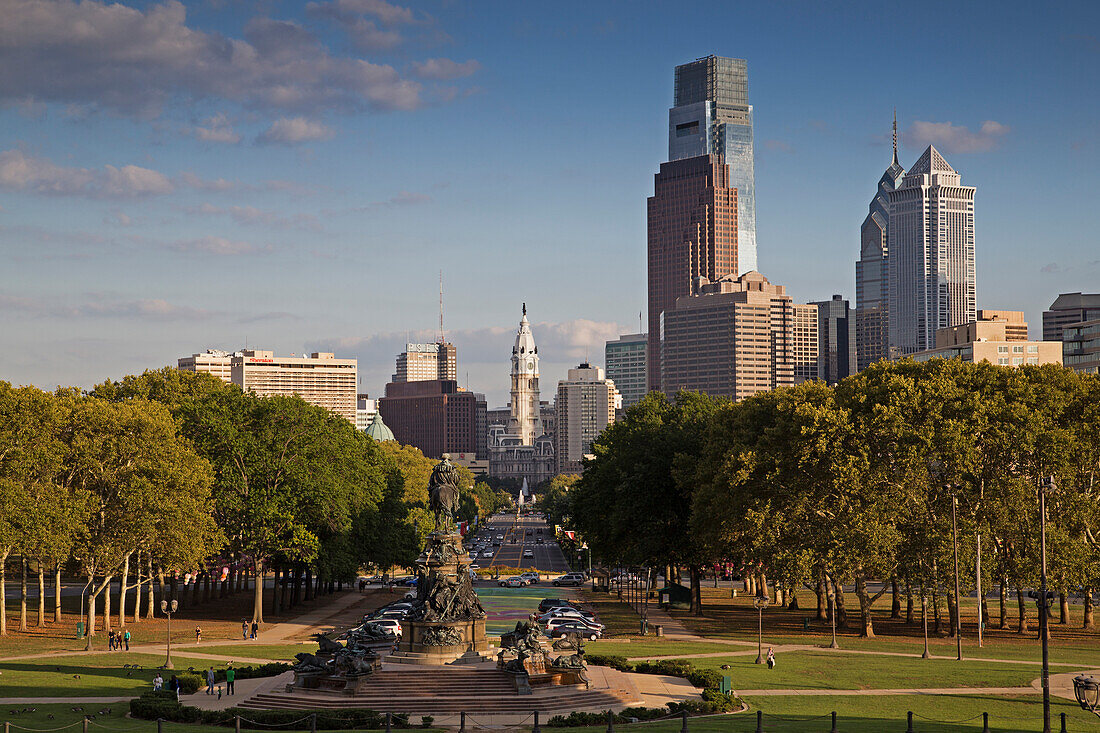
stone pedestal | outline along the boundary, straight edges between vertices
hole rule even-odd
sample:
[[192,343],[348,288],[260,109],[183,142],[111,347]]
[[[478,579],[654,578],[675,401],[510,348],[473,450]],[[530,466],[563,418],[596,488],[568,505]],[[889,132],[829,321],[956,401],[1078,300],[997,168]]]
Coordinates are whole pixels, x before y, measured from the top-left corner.
[[478,602],[470,578],[470,558],[463,548],[460,535],[446,533],[433,533],[417,561],[417,597],[411,617],[402,622],[403,634],[396,654],[389,657],[389,661],[437,664],[484,661],[481,653],[488,650],[485,628],[485,615]]

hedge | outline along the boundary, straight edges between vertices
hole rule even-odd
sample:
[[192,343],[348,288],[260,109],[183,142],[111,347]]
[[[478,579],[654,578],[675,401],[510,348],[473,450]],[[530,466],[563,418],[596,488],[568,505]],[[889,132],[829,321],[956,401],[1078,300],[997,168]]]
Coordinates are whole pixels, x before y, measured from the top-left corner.
[[[234,727],[237,715],[241,717],[241,728],[246,729],[268,730],[273,726],[287,725],[313,714],[302,710],[257,710],[234,708],[222,710],[205,710],[177,702],[173,693],[147,691],[130,702],[130,717],[149,720],[162,719],[173,722]],[[323,730],[376,729],[385,727],[385,714],[366,709],[342,709],[338,711],[316,711],[317,728]],[[392,728],[410,728],[408,714],[393,714]]]
[[675,713],[684,710],[694,714],[704,714],[730,711],[739,706],[734,697],[721,692],[722,676],[716,669],[697,669],[687,660],[661,660],[650,662],[631,663],[625,657],[610,655],[587,655],[586,659],[589,664],[611,667],[620,671],[673,676],[685,678],[694,686],[702,689],[702,700],[689,700],[679,703],[673,702],[668,704],[670,710]]

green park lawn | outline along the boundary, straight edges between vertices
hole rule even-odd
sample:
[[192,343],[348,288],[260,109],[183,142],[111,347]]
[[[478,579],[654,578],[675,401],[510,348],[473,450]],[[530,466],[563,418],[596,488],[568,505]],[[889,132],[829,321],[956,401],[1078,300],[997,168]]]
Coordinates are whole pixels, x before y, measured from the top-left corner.
[[656,639],[655,637],[637,637],[585,642],[585,650],[588,654],[611,655],[629,658],[648,658],[686,654],[700,654],[735,651],[743,647],[720,643],[706,642],[688,642]]
[[[100,704],[102,703],[80,705],[66,704],[34,705],[35,712],[21,712],[30,706],[24,705],[8,705],[0,708],[0,720],[10,722],[13,733],[25,733],[26,729],[42,731],[69,726],[69,733],[80,731],[80,724],[84,715],[94,716],[89,725],[89,733],[156,733],[158,724],[154,721],[140,720],[126,717],[129,708],[127,703]],[[171,722],[163,722],[163,733],[226,733],[231,727],[208,726]],[[308,727],[297,730],[277,729],[283,733],[306,733]],[[411,722],[418,723],[420,719],[413,717]],[[73,708],[82,708],[76,712]]]
[[233,661],[243,659],[265,659],[275,661],[293,661],[296,654],[303,652],[314,653],[317,648],[317,644],[314,640],[307,642],[293,642],[281,644],[251,644],[247,643],[214,645],[195,647],[181,647],[181,653],[196,652],[223,657],[227,661]]
[[[11,661],[0,661],[0,698],[135,696],[145,689],[150,689],[158,668],[164,661],[164,655],[129,653],[108,653],[58,656]],[[223,666],[212,660],[192,658],[173,654],[174,672],[187,671],[189,666],[201,671],[210,665]],[[124,668],[123,664],[140,665],[140,668]],[[173,672],[161,672],[166,680]]]
[[[750,710],[744,713],[724,716],[690,718],[688,727],[689,733],[750,733],[756,730],[756,709],[764,710],[764,730],[770,733],[828,733],[831,727],[830,712],[838,712],[838,733],[901,733],[906,730],[906,712],[914,711],[914,730],[918,733],[976,733],[982,730],[981,712],[988,712],[990,729],[996,733],[1037,733],[1042,730],[1041,698],[1036,696],[996,697],[959,695],[955,696],[906,696],[852,697],[791,696],[746,698]],[[1097,728],[1097,719],[1067,700],[1053,699],[1052,704],[1052,727],[1056,732],[1059,728],[1058,713],[1066,712],[1068,731],[1088,731]],[[623,726],[616,726],[616,730],[635,730],[639,733],[680,733],[681,720]],[[563,729],[577,732],[600,733],[606,730],[606,725],[581,728]],[[969,719],[965,722],[933,722],[938,721],[959,721]]]
[[[731,677],[733,689],[865,689],[971,687],[1020,687],[1028,685],[1039,676],[1039,670],[1026,665],[931,659],[836,653],[822,650],[782,653],[778,655],[776,668],[770,670],[763,664],[755,664],[756,653],[736,656],[696,658],[688,660],[696,667],[714,669]],[[730,665],[730,670],[721,670],[722,665]]]

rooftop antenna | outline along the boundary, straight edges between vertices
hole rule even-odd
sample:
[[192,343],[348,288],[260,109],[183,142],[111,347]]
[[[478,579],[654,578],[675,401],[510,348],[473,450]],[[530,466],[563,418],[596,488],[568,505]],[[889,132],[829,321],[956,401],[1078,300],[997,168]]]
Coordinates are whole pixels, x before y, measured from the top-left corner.
[[643,315],[641,309],[639,312],[639,333],[643,333]]
[[897,134],[896,106],[895,106],[893,117],[893,165],[899,165],[898,157]]
[[443,272],[441,268],[439,275],[439,322],[440,342],[441,344],[445,343],[443,320]]

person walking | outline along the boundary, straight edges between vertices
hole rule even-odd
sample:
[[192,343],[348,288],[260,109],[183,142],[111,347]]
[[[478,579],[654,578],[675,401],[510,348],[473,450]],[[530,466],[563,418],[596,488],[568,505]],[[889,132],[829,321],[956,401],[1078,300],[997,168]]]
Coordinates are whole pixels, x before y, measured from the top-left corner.
[[251,625],[251,634],[250,639],[256,639],[258,635],[258,623],[254,620]]
[[200,643],[202,639],[202,631],[200,627],[195,627],[195,635],[196,643]]
[[113,630],[109,632],[108,639],[108,651],[114,651],[115,647],[115,633]]
[[773,669],[776,663],[775,656],[772,648],[769,647],[766,659],[768,668]]
[[247,620],[242,619],[242,639],[247,640],[248,638],[248,624]]
[[235,691],[235,671],[231,665],[230,665],[226,671],[227,691],[227,695],[233,695]]
[[214,669],[212,666],[208,668],[206,675],[207,681],[207,695],[213,695],[215,686],[216,678]]
[[125,646],[125,651],[129,652],[130,644],[131,634],[128,629],[123,633],[123,638]]
[[172,675],[169,680],[169,689],[175,691],[176,695],[177,703],[179,700],[179,681],[176,675]]

